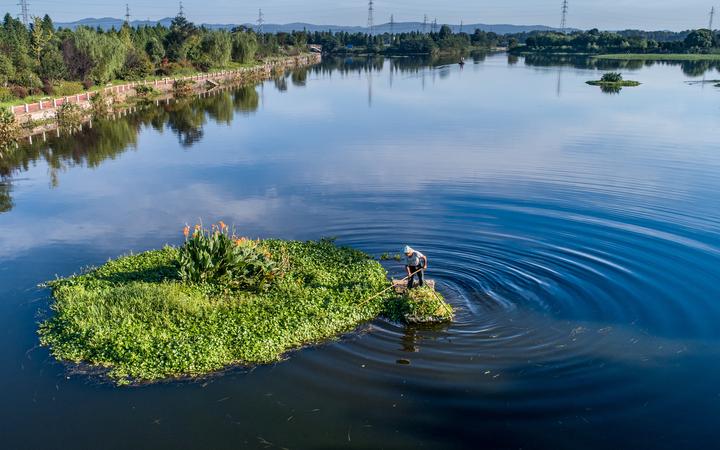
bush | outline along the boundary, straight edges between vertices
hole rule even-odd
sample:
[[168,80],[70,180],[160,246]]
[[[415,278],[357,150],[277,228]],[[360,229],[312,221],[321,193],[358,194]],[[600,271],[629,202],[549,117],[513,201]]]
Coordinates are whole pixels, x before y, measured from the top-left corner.
[[71,132],[79,129],[82,124],[83,118],[83,113],[81,108],[76,104],[71,103],[63,103],[57,110],[56,115],[56,119],[60,128]]
[[618,83],[623,81],[623,77],[620,73],[614,72],[608,72],[610,73],[606,73],[601,77],[601,81],[607,83]]
[[4,87],[0,87],[0,102],[7,102],[11,101],[15,99],[14,95],[9,88]]
[[174,82],[173,88],[174,92],[174,95],[180,97],[187,96],[191,95],[195,87],[195,83],[191,80],[181,79]]
[[91,107],[93,116],[102,118],[108,115],[112,110],[112,105],[114,102],[114,97],[110,96],[104,91],[98,91],[93,94],[90,99]]
[[13,80],[14,83],[18,85],[26,88],[29,90],[42,88],[43,83],[38,76],[33,72],[29,70],[26,70],[19,72]]
[[91,89],[95,84],[93,80],[89,79],[85,79],[82,83],[84,89],[87,90]]
[[15,119],[15,116],[8,110],[3,108],[0,112],[0,147],[3,147],[19,138],[19,127]]
[[18,99],[23,99],[27,97],[28,97],[29,93],[27,88],[20,86],[12,86],[10,89],[14,97]]
[[135,87],[135,89],[137,96],[145,98],[152,97],[159,94],[159,92],[151,85],[139,85]]
[[222,288],[241,289],[249,289],[257,291],[262,291],[268,288],[277,274],[277,266],[272,260],[269,252],[258,242],[234,236],[225,224],[221,222],[208,230],[197,225],[191,235],[188,225],[184,231],[186,241],[179,251],[180,277],[185,281],[198,284],[214,283]]
[[51,82],[46,80],[43,85],[43,92],[47,95],[53,95],[54,93],[54,87]]
[[85,89],[84,85],[79,82],[64,81],[58,82],[53,84],[55,95],[60,96],[69,96],[78,94],[83,92]]

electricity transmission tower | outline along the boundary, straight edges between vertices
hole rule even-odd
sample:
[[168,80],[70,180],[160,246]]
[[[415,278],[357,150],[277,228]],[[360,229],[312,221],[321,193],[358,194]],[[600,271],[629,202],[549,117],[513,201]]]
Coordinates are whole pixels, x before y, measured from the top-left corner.
[[257,21],[258,26],[258,30],[260,34],[264,34],[264,23],[265,23],[264,19],[264,15],[262,9],[259,9],[259,13]]
[[569,8],[568,5],[568,0],[563,0],[562,13],[561,25],[560,26],[562,33],[566,33],[567,23],[567,16]]
[[130,13],[130,11],[129,4],[126,4],[126,10],[125,19],[125,23],[129,25],[131,16]]
[[180,17],[184,17],[184,8],[183,3],[181,0],[179,3],[179,11],[178,16]]
[[427,32],[428,18],[427,14],[424,15],[423,28],[423,33],[425,33]]
[[460,24],[459,33],[463,33],[463,27],[464,23],[462,19],[461,18]]
[[394,27],[395,23],[394,18],[394,14],[391,14],[390,19],[390,33],[391,35],[394,34]]
[[369,0],[368,5],[368,15],[367,26],[369,30],[370,35],[374,35],[374,2],[373,0]]
[[29,14],[29,4],[27,0],[20,0],[20,3],[18,3],[18,6],[20,6],[20,17],[24,24],[28,27],[30,19]]
[[437,23],[437,18],[435,18],[432,24],[432,31],[434,34],[437,30],[437,26],[438,22]]
[[715,7],[712,7],[709,17],[709,30],[713,31],[713,26],[715,11]]

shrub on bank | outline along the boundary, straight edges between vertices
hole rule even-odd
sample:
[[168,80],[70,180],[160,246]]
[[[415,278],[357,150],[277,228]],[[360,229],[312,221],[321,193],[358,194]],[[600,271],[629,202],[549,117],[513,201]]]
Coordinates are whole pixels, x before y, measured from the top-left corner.
[[56,115],[56,119],[59,127],[67,131],[72,132],[77,130],[81,127],[83,120],[83,110],[76,104],[67,102],[57,108]]
[[15,141],[19,136],[20,129],[13,113],[6,109],[2,109],[0,112],[0,149]]

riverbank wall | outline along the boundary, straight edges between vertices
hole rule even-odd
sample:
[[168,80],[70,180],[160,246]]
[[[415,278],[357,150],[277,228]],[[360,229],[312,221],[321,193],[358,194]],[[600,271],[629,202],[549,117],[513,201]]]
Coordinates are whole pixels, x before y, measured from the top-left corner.
[[246,82],[259,81],[270,78],[277,71],[313,65],[321,62],[321,55],[317,52],[290,57],[276,58],[266,61],[261,65],[233,70],[224,70],[216,72],[199,74],[191,76],[140,81],[119,85],[106,87],[100,90],[88,91],[77,95],[43,100],[39,102],[9,107],[14,115],[17,122],[21,124],[33,121],[47,121],[55,118],[58,108],[67,103],[78,105],[81,109],[90,109],[92,98],[102,92],[120,102],[137,96],[137,86],[146,86],[151,87],[162,95],[171,95],[176,81],[187,81],[195,84],[195,88],[199,89],[208,86],[231,83],[241,84]]

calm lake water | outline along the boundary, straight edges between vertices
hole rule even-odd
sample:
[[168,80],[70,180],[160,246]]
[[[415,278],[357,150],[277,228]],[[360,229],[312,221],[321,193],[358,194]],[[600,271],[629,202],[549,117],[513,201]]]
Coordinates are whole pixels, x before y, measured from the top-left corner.
[[[98,122],[82,134],[24,146],[0,160],[0,387],[0,447],[5,448],[521,448],[525,449],[708,448],[717,443],[720,406],[720,88],[686,82],[720,78],[717,68],[706,65],[624,64],[623,74],[644,84],[612,95],[584,84],[614,66],[578,60],[529,59],[492,55],[469,60],[466,66],[410,59],[334,60],[265,83],[187,102],[152,106],[114,122]],[[237,367],[207,380],[118,388],[99,377],[76,373],[37,347],[36,324],[50,313],[48,291],[36,285],[123,254],[182,242],[181,226],[201,220],[233,223],[246,236],[308,239],[335,236],[339,242],[378,255],[412,244],[430,257],[429,274],[459,313],[454,324],[437,327],[406,327],[378,320],[332,343],[291,353],[285,362],[249,370]],[[387,262],[391,274],[403,273],[398,263]]]

